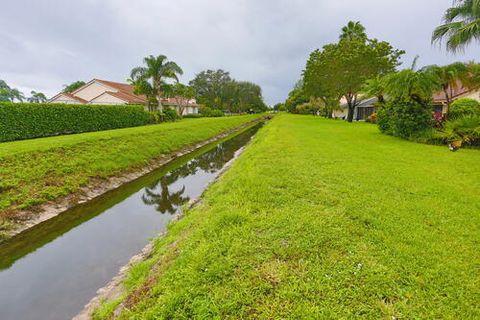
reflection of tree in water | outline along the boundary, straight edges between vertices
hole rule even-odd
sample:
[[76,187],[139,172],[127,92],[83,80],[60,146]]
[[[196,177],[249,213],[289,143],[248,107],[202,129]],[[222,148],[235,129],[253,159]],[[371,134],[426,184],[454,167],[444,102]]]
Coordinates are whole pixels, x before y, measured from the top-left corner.
[[180,190],[173,192],[169,190],[169,186],[178,180],[195,174],[198,169],[210,173],[214,173],[221,169],[225,163],[232,159],[239,148],[246,144],[257,128],[253,128],[233,138],[218,145],[211,150],[194,158],[184,165],[174,170],[160,178],[160,179],[150,186],[145,188],[145,193],[142,197],[143,202],[148,205],[155,205],[157,210],[162,213],[168,213],[172,214],[176,213],[176,209],[191,199],[187,196],[183,196],[186,189],[185,184]]
[[[142,195],[142,199],[145,204],[150,205],[155,205],[158,212],[164,213],[168,212],[168,213],[172,214],[176,213],[176,209],[180,206],[188,201],[190,197],[184,197],[183,194],[186,188],[183,185],[182,189],[175,192],[170,192],[169,187],[168,180],[168,176],[164,176],[151,186],[146,188],[145,189],[145,194]],[[160,192],[155,192],[158,188],[160,185]]]

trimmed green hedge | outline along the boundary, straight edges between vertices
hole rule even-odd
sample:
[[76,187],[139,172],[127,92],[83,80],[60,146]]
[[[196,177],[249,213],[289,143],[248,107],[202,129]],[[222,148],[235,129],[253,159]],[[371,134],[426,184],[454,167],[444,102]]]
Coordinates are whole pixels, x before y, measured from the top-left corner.
[[145,111],[143,106],[138,105],[134,106],[130,105],[88,105],[66,104],[20,103],[0,103],[0,142],[42,137],[104,130],[128,127],[142,126],[151,123],[151,118],[149,113]]

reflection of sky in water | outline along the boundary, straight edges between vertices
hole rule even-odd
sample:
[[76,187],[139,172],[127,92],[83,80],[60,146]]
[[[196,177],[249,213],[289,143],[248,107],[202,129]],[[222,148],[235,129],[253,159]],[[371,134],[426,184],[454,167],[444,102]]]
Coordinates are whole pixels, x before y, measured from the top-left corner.
[[[167,224],[176,215],[159,213],[157,208],[173,208],[172,212],[190,199],[198,198],[210,181],[214,179],[226,162],[233,158],[235,152],[248,141],[254,131],[250,131],[241,134],[203,154],[163,176],[158,182],[130,195],[125,199],[18,260],[5,270],[0,271],[0,320],[59,319],[67,319],[78,313],[95,294],[97,289],[105,285],[131,257],[140,251],[152,237],[165,230]],[[151,204],[147,205],[143,202],[147,189],[159,197],[153,197]],[[171,200],[176,199],[175,193],[182,198],[173,204]],[[164,182],[162,192],[162,178]]]

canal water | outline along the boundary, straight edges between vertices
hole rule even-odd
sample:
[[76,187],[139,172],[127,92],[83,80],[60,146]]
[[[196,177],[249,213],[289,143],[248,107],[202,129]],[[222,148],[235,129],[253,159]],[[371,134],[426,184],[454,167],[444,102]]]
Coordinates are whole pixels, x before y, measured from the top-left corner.
[[76,315],[95,294],[98,289],[106,285],[130,259],[140,251],[154,237],[165,230],[168,223],[180,213],[183,205],[200,196],[209,183],[217,177],[220,171],[252,137],[262,124],[259,124],[236,135],[182,157],[159,169],[145,176],[84,204],[79,205],[60,215],[20,234],[0,245],[0,320],[21,320],[40,319],[44,320],[69,319]]

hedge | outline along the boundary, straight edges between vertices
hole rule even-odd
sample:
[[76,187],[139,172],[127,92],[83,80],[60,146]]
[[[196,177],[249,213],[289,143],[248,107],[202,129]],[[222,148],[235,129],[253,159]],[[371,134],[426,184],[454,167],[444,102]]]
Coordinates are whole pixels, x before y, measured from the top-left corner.
[[96,131],[128,127],[142,126],[150,123],[151,119],[149,113],[145,111],[143,106],[137,105],[88,105],[66,104],[28,103],[0,103],[0,142],[51,136]]

